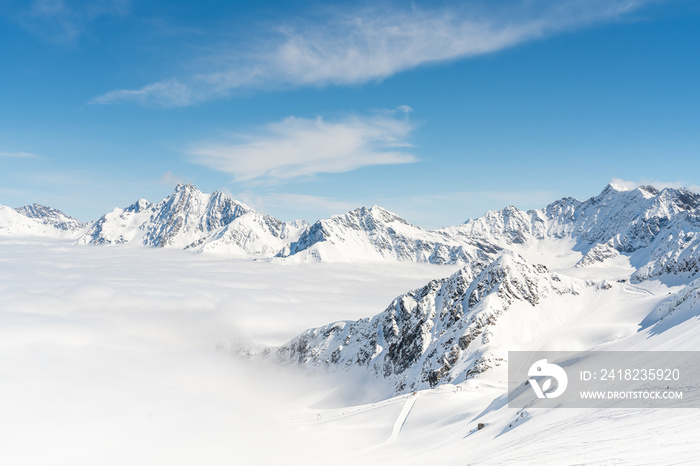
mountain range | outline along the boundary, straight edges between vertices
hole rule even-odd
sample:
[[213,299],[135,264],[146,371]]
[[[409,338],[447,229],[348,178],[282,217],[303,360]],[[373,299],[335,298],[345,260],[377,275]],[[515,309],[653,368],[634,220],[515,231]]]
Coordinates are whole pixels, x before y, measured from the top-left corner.
[[[245,354],[322,371],[360,371],[387,384],[395,395],[447,383],[458,383],[498,367],[505,363],[508,349],[537,347],[541,341],[560,341],[558,349],[583,349],[632,336],[643,323],[647,327],[658,324],[700,286],[694,281],[700,271],[700,195],[685,189],[657,189],[648,185],[629,190],[610,184],[598,195],[584,201],[566,197],[540,209],[525,211],[510,206],[455,226],[427,231],[380,207],[364,207],[311,224],[304,221],[285,222],[256,211],[222,193],[204,194],[190,184],[179,184],[171,195],[155,204],[142,199],[123,209],[117,208],[91,223],[83,223],[54,209],[36,204],[15,209],[0,206],[0,235],[70,238],[83,245],[132,245],[181,249],[249,258],[297,262],[400,261],[461,265],[457,272],[400,295],[382,312],[361,320],[336,322],[304,331],[279,348],[245,349]],[[584,322],[592,306],[616,309],[600,316],[592,328]],[[640,303],[640,309],[654,308],[648,315],[615,314],[627,308],[630,301]],[[672,287],[668,297],[653,293],[656,282]]]
[[547,239],[570,240],[572,249],[583,254],[577,266],[582,267],[614,259],[621,254],[627,256],[636,269],[634,278],[640,280],[665,273],[696,272],[699,268],[700,195],[684,189],[657,189],[647,185],[630,190],[609,184],[600,194],[585,201],[563,198],[543,208],[525,212],[510,206],[455,226],[434,230],[425,230],[378,206],[364,207],[309,224],[302,220],[286,222],[258,212],[220,192],[205,195],[190,184],[179,184],[171,195],[155,204],[142,199],[125,208],[116,208],[92,223],[83,223],[49,207],[36,204],[15,209],[0,206],[0,234],[74,238],[77,244],[129,244],[183,249],[242,257],[304,261],[404,261],[443,264],[468,264],[493,260],[504,251]]

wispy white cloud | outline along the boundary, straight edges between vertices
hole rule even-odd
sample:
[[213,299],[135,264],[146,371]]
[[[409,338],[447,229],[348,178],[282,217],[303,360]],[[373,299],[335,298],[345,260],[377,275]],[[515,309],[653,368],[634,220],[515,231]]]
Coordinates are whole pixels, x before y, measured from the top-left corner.
[[409,11],[374,8],[351,12],[340,12],[315,23],[289,24],[278,27],[275,38],[249,49],[247,57],[230,51],[246,48],[239,43],[224,47],[217,43],[217,69],[191,76],[167,79],[136,89],[114,90],[93,99],[92,103],[106,104],[123,101],[166,106],[185,106],[206,100],[225,97],[242,88],[269,88],[356,84],[385,78],[405,70],[428,64],[461,59],[495,52],[524,42],[621,18],[653,0],[580,0],[560,1],[541,0],[509,2],[506,6],[500,4],[482,8],[422,9],[415,6]]
[[41,158],[37,155],[32,153],[26,152],[0,152],[0,157],[14,158],[25,159],[32,159]]
[[195,99],[192,87],[182,83],[176,79],[171,79],[166,81],[150,84],[139,89],[131,90],[119,90],[111,91],[103,95],[91,100],[91,103],[104,104],[119,101],[133,101],[145,104],[151,104],[161,106],[187,106],[194,102]]
[[16,13],[15,18],[22,26],[36,34],[44,37],[50,41],[61,44],[69,44],[74,42],[78,37],[86,32],[88,24],[100,17],[107,16],[124,16],[129,13],[130,0],[34,0]]
[[671,188],[677,189],[684,188],[694,192],[700,193],[700,185],[688,183],[684,181],[661,181],[643,178],[638,181],[631,181],[618,178],[613,178],[610,183],[628,190],[634,189],[640,186],[652,186],[658,189]]
[[206,142],[193,145],[188,154],[193,162],[233,175],[235,181],[247,181],[257,179],[281,181],[323,173],[341,173],[367,166],[411,163],[418,159],[404,150],[411,145],[406,141],[414,126],[406,119],[397,118],[393,112],[369,116],[355,116],[335,121],[328,121],[322,118],[309,119],[290,116],[279,122],[271,123],[250,134],[236,134],[227,142]]

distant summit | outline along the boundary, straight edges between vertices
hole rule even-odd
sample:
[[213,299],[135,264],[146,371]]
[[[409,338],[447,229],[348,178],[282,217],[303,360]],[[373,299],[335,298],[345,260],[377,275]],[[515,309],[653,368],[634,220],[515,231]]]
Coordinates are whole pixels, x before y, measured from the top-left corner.
[[4,206],[0,206],[0,236],[29,236],[59,238],[75,238],[84,232],[88,225],[65,214],[59,210],[39,204],[33,204],[14,209]]

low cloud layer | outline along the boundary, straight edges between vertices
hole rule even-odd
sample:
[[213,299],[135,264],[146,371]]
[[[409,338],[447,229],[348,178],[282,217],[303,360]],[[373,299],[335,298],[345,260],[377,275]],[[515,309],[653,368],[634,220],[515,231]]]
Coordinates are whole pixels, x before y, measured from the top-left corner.
[[328,441],[342,442],[346,450],[362,442],[377,442],[366,435],[357,440],[337,433],[307,435],[289,424],[289,418],[328,393],[319,380],[310,381],[282,368],[244,365],[216,348],[218,343],[245,340],[263,344],[280,344],[302,330],[336,319],[353,319],[381,311],[399,292],[421,285],[437,273],[449,273],[443,267],[419,265],[287,265],[262,262],[225,260],[181,251],[126,247],[80,247],[63,242],[0,238],[0,379],[1,437],[4,443],[0,455],[3,464],[167,464],[171,465],[214,464],[227,458],[237,464],[328,463],[328,458],[339,453]]

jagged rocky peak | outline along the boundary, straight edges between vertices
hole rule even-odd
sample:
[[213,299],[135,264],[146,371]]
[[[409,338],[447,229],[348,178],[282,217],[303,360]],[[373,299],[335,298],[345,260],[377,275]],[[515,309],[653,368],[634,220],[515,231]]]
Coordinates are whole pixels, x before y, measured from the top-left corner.
[[149,209],[154,204],[145,199],[140,199],[123,210],[126,212],[140,213],[145,211]]
[[288,242],[297,238],[299,229],[306,227],[306,222],[287,223],[257,212],[220,191],[209,194],[200,191],[190,183],[176,185],[172,194],[155,204],[143,199],[122,210],[117,208],[94,223],[92,228],[77,242],[99,244],[112,244],[133,243],[159,247],[171,247],[248,257],[272,257]]
[[545,235],[543,222],[537,211],[524,212],[514,206],[510,205],[503,209],[487,211],[482,217],[468,220],[462,225],[444,230],[452,231],[459,235],[474,238],[478,238],[495,243],[508,244],[522,244],[532,238],[540,239]]
[[392,260],[443,264],[458,263],[465,263],[475,260],[485,260],[493,256],[500,248],[486,241],[458,236],[445,231],[429,231],[411,224],[396,214],[377,206],[371,208],[363,207],[317,222],[303,231],[297,240],[292,242],[278,253],[278,257],[289,257],[294,256],[294,260],[330,261],[381,260]]
[[595,205],[618,205],[623,204],[627,207],[636,206],[651,209],[651,214],[664,215],[666,216],[686,211],[691,211],[700,207],[700,195],[684,188],[668,188],[658,189],[653,186],[640,186],[633,189],[629,189],[613,184],[608,184],[600,194],[586,202]]
[[310,368],[337,370],[364,369],[378,378],[390,382],[396,394],[431,387],[442,383],[462,381],[501,363],[500,353],[491,351],[493,345],[511,337],[499,335],[499,319],[514,306],[531,310],[552,294],[562,295],[578,293],[583,286],[575,281],[550,272],[544,266],[530,263],[517,254],[505,253],[492,262],[473,262],[446,279],[430,281],[425,287],[410,291],[394,299],[386,310],[370,319],[338,322],[304,332],[273,353],[282,362],[297,364]]
[[153,245],[161,246],[172,245],[179,233],[193,230],[201,232],[208,232],[226,225],[235,219],[252,210],[244,204],[238,202],[219,191],[209,194],[203,193],[189,183],[177,185],[172,195],[162,201],[156,207],[157,212],[153,220],[152,236],[158,240]]
[[30,205],[26,205],[15,209],[16,212],[26,217],[35,219],[47,225],[50,225],[58,229],[73,232],[86,228],[87,224],[72,217],[67,215],[58,209],[35,203]]
[[379,225],[383,225],[395,222],[407,225],[410,225],[405,219],[377,205],[370,207],[361,207],[341,215],[335,215],[331,217],[330,221],[346,224],[357,229],[370,230],[376,229]]

